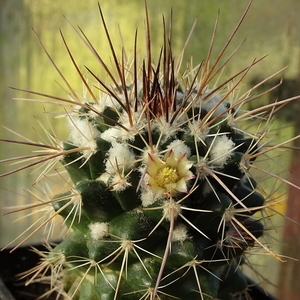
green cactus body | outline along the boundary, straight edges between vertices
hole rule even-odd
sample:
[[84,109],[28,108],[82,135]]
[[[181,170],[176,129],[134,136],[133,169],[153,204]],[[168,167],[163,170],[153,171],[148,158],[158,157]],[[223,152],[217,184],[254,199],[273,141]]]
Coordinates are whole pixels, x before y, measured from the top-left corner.
[[[98,112],[97,103],[85,103],[91,110],[72,117],[77,126],[81,128],[80,136],[91,133],[96,147],[85,162],[85,153],[74,153],[64,156],[62,161],[75,184],[75,189],[81,198],[81,216],[79,224],[73,223],[69,225],[74,231],[62,243],[52,250],[56,253],[61,251],[71,263],[74,258],[74,272],[83,278],[82,282],[74,281],[75,286],[81,285],[79,289],[70,288],[75,299],[157,299],[171,299],[175,297],[182,299],[211,299],[219,294],[229,299],[232,292],[241,291],[246,288],[246,279],[241,272],[233,272],[237,260],[247,248],[254,245],[254,239],[262,234],[264,228],[259,221],[249,219],[254,208],[262,206],[265,200],[255,189],[255,180],[246,176],[241,164],[257,141],[244,137],[242,130],[238,133],[226,122],[230,113],[226,111],[229,104],[220,100],[219,94],[205,99],[205,95],[199,93],[196,87],[192,98],[178,82],[169,83],[168,89],[177,99],[164,97],[163,92],[173,73],[161,73],[143,75],[150,80],[143,84],[140,91],[135,91],[134,84],[110,95],[111,106],[104,107],[103,112]],[[239,230],[230,225],[230,214],[224,219],[225,212],[230,209],[233,216],[235,209],[245,210],[240,222],[245,225]],[[78,128],[74,128],[73,139],[65,145],[65,150],[84,146],[77,143]],[[75,261],[78,256],[94,262],[91,270]],[[231,288],[220,283],[232,276],[236,286]],[[235,237],[235,245],[230,245],[226,240],[228,233]],[[219,114],[223,116],[222,121],[209,122]],[[65,218],[67,213],[63,209],[60,213]],[[123,97],[127,101],[119,107]],[[94,283],[95,270],[99,273]],[[109,113],[109,123],[104,117]],[[55,208],[59,202],[53,202]],[[85,127],[88,132],[81,132]],[[72,243],[76,251],[72,251]]]
[[[68,299],[91,299],[100,300],[179,299],[184,300],[203,299],[233,299],[235,294],[247,290],[247,280],[239,268],[245,252],[257,245],[272,254],[270,250],[258,240],[264,230],[263,224],[253,214],[263,209],[265,198],[258,192],[256,183],[249,172],[260,152],[260,135],[246,135],[237,123],[244,120],[237,114],[238,108],[251,96],[235,101],[229,100],[230,91],[222,92],[224,85],[210,90],[211,73],[215,70],[208,68],[209,56],[197,72],[199,76],[188,75],[189,80],[183,79],[175,68],[171,50],[166,37],[159,62],[153,68],[152,61],[146,61],[139,70],[134,58],[132,70],[122,61],[115,60],[115,66],[119,74],[118,85],[104,84],[91,70],[90,73],[105,92],[99,99],[85,80],[84,84],[93,101],[80,103],[73,93],[74,107],[70,116],[70,140],[63,143],[60,161],[67,171],[73,184],[72,190],[53,197],[53,210],[63,217],[70,231],[63,241],[49,252],[48,259],[52,269],[63,273],[63,286],[52,283],[54,288]],[[62,256],[64,261],[53,259]]]

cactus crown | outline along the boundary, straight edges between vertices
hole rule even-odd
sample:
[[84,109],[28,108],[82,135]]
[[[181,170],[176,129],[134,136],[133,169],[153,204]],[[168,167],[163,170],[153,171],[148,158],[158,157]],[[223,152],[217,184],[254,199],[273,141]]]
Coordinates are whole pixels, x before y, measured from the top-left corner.
[[[137,42],[135,38],[133,62],[127,62],[123,49],[119,60],[114,49],[100,8],[102,20],[107,36],[117,76],[105,64],[84,34],[81,38],[107,72],[111,83],[106,83],[88,68],[89,75],[97,85],[89,83],[77,65],[63,36],[63,41],[86,90],[86,96],[79,96],[62,76],[69,89],[70,100],[34,92],[30,93],[50,98],[52,102],[60,102],[66,109],[70,132],[69,140],[56,145],[32,144],[45,150],[45,158],[36,155],[37,161],[24,167],[50,161],[51,167],[58,159],[66,170],[70,178],[68,191],[56,195],[46,203],[52,210],[52,214],[62,216],[69,229],[68,234],[60,244],[50,250],[38,267],[28,273],[34,274],[30,281],[38,280],[44,269],[52,271],[51,288],[68,299],[151,299],[232,299],[238,294],[245,293],[247,286],[246,278],[238,267],[243,263],[245,253],[259,247],[280,260],[259,238],[264,232],[262,216],[253,216],[267,206],[251,174],[256,158],[282,145],[271,146],[261,141],[268,132],[266,127],[259,133],[247,133],[240,124],[245,123],[249,117],[259,123],[269,119],[274,107],[287,103],[290,99],[259,108],[251,112],[243,111],[242,106],[260,97],[251,94],[252,90],[237,98],[234,93],[251,67],[256,64],[257,60],[236,75],[219,85],[211,86],[213,80],[226,64],[218,65],[221,57],[235,33],[230,36],[229,41],[213,64],[209,65],[211,48],[205,61],[195,68],[188,68],[180,74],[181,59],[176,62],[172,52],[171,39],[164,25],[164,41],[157,64],[152,62],[148,14],[146,14],[147,34],[147,56],[141,66],[137,66]],[[239,27],[247,12],[249,4],[237,27]],[[41,226],[52,220],[52,215]],[[101,97],[96,95],[101,89]]]

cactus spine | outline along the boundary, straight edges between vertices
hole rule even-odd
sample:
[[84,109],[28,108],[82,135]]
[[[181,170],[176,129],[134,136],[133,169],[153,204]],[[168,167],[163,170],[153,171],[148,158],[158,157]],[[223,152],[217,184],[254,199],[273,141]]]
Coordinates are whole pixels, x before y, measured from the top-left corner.
[[[194,70],[189,68],[181,75],[179,71],[180,63],[176,64],[170,44],[171,37],[165,34],[160,57],[155,66],[151,60],[151,49],[149,45],[147,58],[141,66],[137,65],[135,40],[133,64],[126,63],[124,54],[118,61],[100,8],[100,13],[106,32],[118,77],[114,77],[109,69],[96,54],[98,60],[106,70],[113,84],[106,84],[90,69],[89,74],[102,90],[100,98],[80,71],[64,39],[66,47],[77,71],[81,77],[88,97],[79,97],[69,85],[71,100],[49,96],[55,102],[60,101],[69,111],[67,115],[70,125],[70,139],[55,146],[38,145],[51,153],[50,157],[36,162],[60,159],[70,178],[73,186],[68,191],[54,196],[51,202],[54,214],[62,216],[69,229],[68,234],[60,244],[50,249],[40,266],[28,272],[34,274],[30,281],[34,281],[46,270],[51,270],[51,287],[67,299],[93,299],[98,300],[131,299],[180,299],[184,300],[203,299],[231,299],[247,290],[247,280],[239,268],[244,260],[244,255],[254,247],[261,248],[280,260],[259,238],[265,232],[261,218],[254,215],[265,207],[265,198],[257,191],[257,184],[251,173],[256,158],[267,153],[272,147],[261,142],[268,130],[253,134],[245,132],[241,125],[250,116],[262,122],[260,114],[290,101],[290,99],[260,108],[253,112],[241,111],[242,106],[257,98],[249,93],[235,99],[234,92],[248,71],[257,61],[223,84],[210,86],[213,79],[223,67],[217,68],[220,57],[210,66],[210,51],[205,62]],[[87,46],[95,53],[89,41],[82,36]],[[150,35],[148,31],[146,38],[150,45]]]

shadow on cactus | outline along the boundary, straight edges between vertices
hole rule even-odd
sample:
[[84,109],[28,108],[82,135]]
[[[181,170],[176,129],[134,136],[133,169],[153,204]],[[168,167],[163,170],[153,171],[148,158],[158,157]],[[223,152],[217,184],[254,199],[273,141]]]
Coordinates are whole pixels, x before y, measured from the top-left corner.
[[[226,81],[218,84],[213,84],[239,47],[222,64],[220,60],[247,13],[250,3],[229,39],[213,63],[211,55],[217,28],[217,21],[206,59],[197,66],[188,66],[181,72],[184,49],[177,60],[172,53],[172,31],[163,20],[163,42],[157,63],[152,62],[151,38],[148,13],[146,8],[146,33],[147,55],[139,66],[137,55],[137,33],[134,40],[133,61],[128,61],[125,50],[121,48],[120,59],[114,47],[100,7],[100,16],[106,33],[114,67],[110,69],[81,30],[73,27],[80,38],[106,72],[111,83],[106,83],[89,68],[84,75],[76,63],[62,33],[62,39],[85,88],[86,96],[78,95],[59,70],[44,47],[45,52],[68,88],[69,98],[62,98],[31,91],[23,91],[47,98],[43,100],[21,99],[46,103],[55,103],[64,107],[70,130],[69,140],[62,142],[54,134],[48,133],[53,144],[1,140],[20,144],[39,147],[42,151],[19,158],[8,159],[3,161],[21,161],[23,166],[7,173],[3,176],[40,164],[48,166],[36,180],[41,182],[53,168],[59,177],[65,176],[61,168],[54,169],[59,160],[69,176],[66,186],[69,190],[26,208],[45,207],[50,214],[12,242],[21,239],[20,246],[30,235],[48,225],[59,214],[69,230],[62,242],[41,255],[41,264],[24,274],[30,278],[27,283],[50,280],[51,289],[66,299],[151,299],[224,299],[237,299],[243,295],[247,296],[247,280],[239,268],[248,252],[261,250],[281,261],[282,259],[258,238],[264,235],[264,220],[270,218],[264,208],[274,205],[262,195],[252,174],[254,170],[291,184],[279,176],[261,168],[255,161],[267,158],[270,151],[283,148],[297,137],[279,144],[272,144],[268,135],[273,111],[300,97],[290,98],[249,111],[245,110],[247,104],[266,93],[255,95],[254,91],[262,82],[241,96],[236,92],[250,69],[261,60],[256,60]],[[257,126],[257,132],[247,132],[249,121]],[[51,271],[51,276],[45,277],[46,271]]]

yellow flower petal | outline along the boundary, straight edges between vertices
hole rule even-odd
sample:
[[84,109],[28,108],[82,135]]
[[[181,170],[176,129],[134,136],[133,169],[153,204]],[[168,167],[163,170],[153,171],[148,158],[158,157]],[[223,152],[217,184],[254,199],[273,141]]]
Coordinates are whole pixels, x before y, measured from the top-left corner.
[[177,193],[182,192],[188,192],[187,185],[187,181],[195,177],[189,169],[194,164],[187,159],[185,154],[176,154],[171,150],[166,153],[164,160],[162,160],[156,155],[148,154],[148,159],[146,163],[147,167],[147,172],[149,176],[147,184],[151,189],[155,197],[159,197],[163,195],[168,197]]

